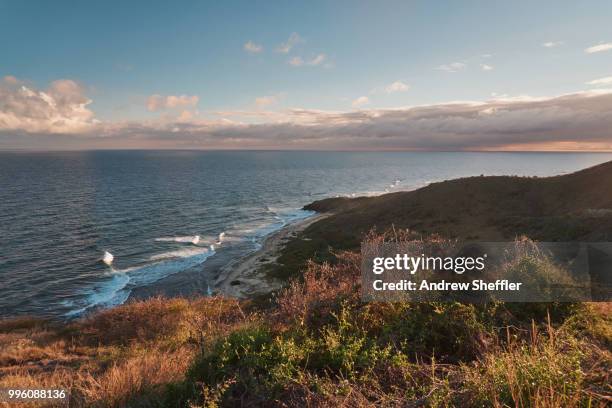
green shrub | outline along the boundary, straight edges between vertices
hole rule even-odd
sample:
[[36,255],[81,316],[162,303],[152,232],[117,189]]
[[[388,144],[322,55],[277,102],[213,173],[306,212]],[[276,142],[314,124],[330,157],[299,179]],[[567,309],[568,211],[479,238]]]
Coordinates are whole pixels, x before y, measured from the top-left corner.
[[382,336],[383,341],[402,345],[402,350],[409,355],[419,355],[425,357],[436,356],[446,361],[466,361],[474,359],[477,355],[483,340],[490,334],[479,317],[479,309],[474,305],[467,305],[459,303],[415,303],[405,308],[403,312],[387,323]]

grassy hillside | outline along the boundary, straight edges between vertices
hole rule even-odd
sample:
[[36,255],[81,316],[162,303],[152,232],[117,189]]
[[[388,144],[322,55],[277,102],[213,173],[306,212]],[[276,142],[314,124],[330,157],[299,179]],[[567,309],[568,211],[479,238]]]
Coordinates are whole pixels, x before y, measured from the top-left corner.
[[[372,198],[322,200],[308,207],[334,214],[312,225],[290,243],[280,259],[282,265],[270,272],[287,279],[285,289],[262,301],[239,301],[220,297],[187,299],[152,299],[131,303],[67,324],[36,319],[0,320],[0,387],[70,389],[74,407],[448,407],[605,407],[612,403],[612,307],[610,303],[518,304],[498,302],[476,305],[456,303],[364,303],[359,299],[361,258],[357,248],[365,233],[375,227],[379,232],[366,238],[378,240],[420,240],[410,228],[427,238],[432,233],[475,239],[512,239],[521,233],[548,240],[604,239],[611,230],[612,162],[570,175],[543,179],[500,177],[478,177],[433,184],[424,189]],[[382,233],[393,225],[396,231]]]
[[330,198],[307,205],[306,209],[334,214],[308,227],[301,236],[289,243],[279,261],[281,266],[271,267],[270,275],[284,279],[298,273],[308,259],[331,260],[328,248],[353,250],[358,248],[363,236],[373,228],[382,232],[392,227],[430,234],[436,233],[448,238],[485,241],[510,241],[519,236],[526,236],[539,241],[612,241],[612,161],[603,164],[571,174],[545,178],[513,177],[472,177],[435,183],[415,191],[386,194],[378,197],[342,198]]
[[[373,225],[383,230],[392,225],[398,228],[406,228],[453,237],[471,238],[481,240],[512,239],[518,235],[527,235],[535,239],[556,241],[576,239],[604,240],[612,236],[612,161],[574,174],[545,178],[507,177],[474,177],[435,183],[415,191],[403,192],[353,200],[340,198],[323,200],[310,204],[306,208],[318,211],[337,212],[333,217],[322,221],[312,228],[313,233],[328,230],[338,230],[344,235],[350,236],[368,231]],[[597,210],[609,210],[609,214]]]

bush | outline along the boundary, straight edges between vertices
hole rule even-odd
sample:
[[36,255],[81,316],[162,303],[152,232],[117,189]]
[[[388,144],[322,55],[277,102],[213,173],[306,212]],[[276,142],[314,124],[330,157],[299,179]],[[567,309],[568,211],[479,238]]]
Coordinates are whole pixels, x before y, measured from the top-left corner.
[[551,407],[588,405],[590,398],[585,392],[583,360],[585,360],[584,345],[572,336],[557,337],[560,333],[549,327],[547,334],[538,334],[534,327],[530,341],[511,340],[503,348],[486,353],[475,365],[463,367],[466,391],[471,394],[470,404],[474,405]]

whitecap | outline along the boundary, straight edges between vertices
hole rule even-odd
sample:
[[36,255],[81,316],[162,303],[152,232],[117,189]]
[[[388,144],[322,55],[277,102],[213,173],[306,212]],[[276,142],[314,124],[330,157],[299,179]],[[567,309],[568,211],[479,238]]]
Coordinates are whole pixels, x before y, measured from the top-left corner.
[[84,302],[79,302],[80,307],[65,314],[68,318],[78,316],[93,308],[102,307],[110,307],[122,304],[128,299],[132,289],[136,287],[146,286],[166,277],[183,271],[201,264],[214,254],[214,245],[209,248],[187,248],[154,255],[149,258],[149,263],[123,269],[111,269],[111,272],[106,274],[108,279],[95,285],[90,289],[84,292],[85,298]]
[[114,259],[114,255],[107,251],[104,251],[103,257],[102,260],[106,265],[111,266]]
[[190,236],[186,236],[166,237],[155,238],[155,242],[166,242],[187,243],[191,243],[196,244],[203,241],[206,242],[211,238],[209,237],[203,237],[199,235],[194,235]]

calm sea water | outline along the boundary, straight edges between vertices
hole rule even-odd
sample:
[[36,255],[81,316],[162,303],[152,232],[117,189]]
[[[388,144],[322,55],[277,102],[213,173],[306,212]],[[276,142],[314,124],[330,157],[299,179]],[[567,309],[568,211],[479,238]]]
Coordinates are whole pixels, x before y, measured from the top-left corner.
[[[304,204],[326,197],[372,194],[417,188],[430,182],[471,175],[552,175],[570,172],[612,159],[609,154],[462,153],[238,152],[143,151],[119,151],[115,152],[19,153],[0,153],[0,317],[31,315],[62,317],[76,316],[95,308],[123,303],[133,290],[162,282],[170,276],[177,278],[198,274],[206,281],[211,264],[222,264],[256,249],[267,234],[309,214],[301,209]],[[104,250],[115,255],[112,269],[100,261]],[[196,234],[201,237],[197,245],[191,242]]]

